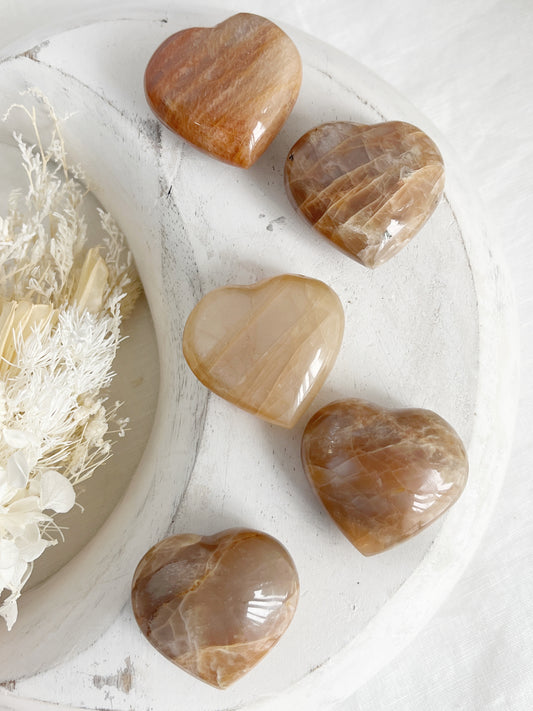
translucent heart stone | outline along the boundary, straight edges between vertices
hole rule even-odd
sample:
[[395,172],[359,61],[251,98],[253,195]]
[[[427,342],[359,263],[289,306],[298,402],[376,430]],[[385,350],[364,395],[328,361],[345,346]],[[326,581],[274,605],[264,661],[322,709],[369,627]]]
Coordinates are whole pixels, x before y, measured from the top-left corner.
[[361,400],[348,399],[331,403],[317,412],[307,424],[302,441],[302,461],[310,482],[327,510],[350,542],[367,556],[379,553],[412,536],[427,526],[448,509],[459,497],[467,481],[468,469],[467,455],[461,440],[449,424],[434,412],[418,409],[387,410]]
[[344,328],[344,314],[338,295],[323,282],[302,276],[283,275],[248,286],[230,286],[211,291],[194,308],[186,323],[183,336],[183,350],[187,363],[201,382],[215,393],[242,408],[272,423],[290,428],[294,425],[319,390],[333,366],[341,344]]
[[143,633],[156,649],[171,661],[194,676],[218,688],[225,688],[244,675],[264,657],[286,630],[294,615],[299,595],[299,581],[293,561],[284,547],[275,539],[261,532],[245,529],[232,529],[212,536],[180,535],[167,538],[150,549],[141,560],[135,572],[132,585],[132,604],[135,617]]
[[421,228],[438,205],[444,186],[444,167],[440,152],[430,138],[418,128],[406,123],[395,121],[372,125],[366,125],[347,122],[326,123],[310,130],[298,140],[289,153],[285,167],[285,182],[288,193],[296,207],[315,228],[349,255],[367,267],[378,266],[396,254]]
[[301,59],[293,42],[281,29],[267,19],[249,13],[241,13],[231,17],[213,28],[189,28],[172,35],[156,51],[150,60],[145,73],[145,93],[150,106],[162,122],[191,143],[223,161],[246,168],[253,164],[265,150],[279,131],[292,109],[300,88],[302,73]]

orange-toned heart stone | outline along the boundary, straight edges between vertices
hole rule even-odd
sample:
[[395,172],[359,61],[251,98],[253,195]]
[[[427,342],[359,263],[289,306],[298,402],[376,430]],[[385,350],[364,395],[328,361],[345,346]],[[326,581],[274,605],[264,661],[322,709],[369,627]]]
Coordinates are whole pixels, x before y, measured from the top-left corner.
[[225,688],[244,675],[261,660],[278,641],[292,620],[298,602],[299,584],[297,572],[289,553],[277,540],[264,533],[247,529],[232,529],[215,535],[203,537],[191,534],[173,536],[162,541],[149,550],[141,560],[135,572],[132,585],[132,604],[135,617],[143,633],[156,649],[171,661],[194,676],[218,688]]
[[394,121],[373,125],[366,125],[347,122],[326,123],[310,130],[298,140],[289,153],[285,167],[286,188],[296,207],[315,228],[349,255],[367,267],[378,266],[396,254],[422,227],[437,206],[444,188],[444,166],[439,150],[430,138],[418,128],[406,123]]
[[414,535],[431,523],[451,506],[463,491],[468,475],[467,455],[459,436],[448,423],[432,411],[419,409],[386,410],[359,399],[348,399],[331,403],[317,412],[307,424],[302,441],[302,461],[310,482],[324,505],[341,530],[354,546],[366,556],[379,553]]
[[164,124],[190,142],[219,159],[246,169],[255,162],[275,137],[293,108],[301,85],[302,69],[300,56],[291,39],[278,27],[267,19],[249,13],[240,13],[212,28],[189,28],[172,35],[158,48],[150,60],[145,73],[145,92],[149,105]]
[[183,336],[183,352],[189,366],[201,382],[214,392],[240,407],[272,423],[290,428],[294,425],[319,390],[333,366],[341,344],[344,328],[344,314],[338,295],[323,282],[302,276],[283,275],[248,286],[229,286],[209,292],[194,308],[186,323]]

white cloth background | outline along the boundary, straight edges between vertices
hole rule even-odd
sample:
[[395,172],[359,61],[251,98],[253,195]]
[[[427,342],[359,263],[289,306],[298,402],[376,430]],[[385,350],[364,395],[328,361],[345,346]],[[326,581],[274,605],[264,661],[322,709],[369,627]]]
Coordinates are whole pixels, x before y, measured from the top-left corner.
[[[522,330],[522,383],[515,442],[505,484],[483,542],[460,582],[429,625],[401,655],[343,704],[342,711],[451,711],[529,711],[533,706],[533,521],[530,510],[533,499],[533,479],[530,472],[533,451],[530,418],[533,411],[533,385],[529,376],[533,353],[532,317],[529,310],[533,305],[533,237],[528,213],[533,201],[533,0],[378,0],[291,0],[213,0],[212,5],[234,11],[250,11],[287,23],[324,40],[369,67],[413,102],[440,130],[461,157],[485,203],[488,220],[512,276]],[[0,0],[0,47],[43,25],[94,7],[101,0]],[[165,0],[153,0],[161,8]]]

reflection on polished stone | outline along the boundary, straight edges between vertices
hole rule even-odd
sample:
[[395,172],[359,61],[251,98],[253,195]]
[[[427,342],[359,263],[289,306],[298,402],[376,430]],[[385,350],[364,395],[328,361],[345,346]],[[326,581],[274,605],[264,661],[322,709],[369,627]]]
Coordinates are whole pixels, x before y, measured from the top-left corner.
[[299,91],[302,73],[301,59],[293,42],[281,29],[267,19],[249,13],[240,13],[212,28],[189,28],[172,35],[154,53],[145,71],[145,92],[149,105],[164,124],[187,140],[216,157],[237,166],[247,168],[255,162],[275,137],[291,111]]
[[457,500],[465,486],[468,472],[467,456],[461,440],[449,424],[434,412],[418,409],[387,410],[361,400],[349,399],[331,403],[317,412],[307,424],[302,441],[302,461],[310,482],[327,510],[350,542],[366,555],[379,553],[414,535],[434,521]]
[[396,254],[421,228],[438,205],[444,186],[444,167],[440,152],[430,138],[418,128],[406,123],[395,121],[372,125],[343,122],[327,123],[312,129],[299,139],[289,153],[285,167],[285,181],[288,193],[297,208],[314,227],[349,255],[367,267],[378,266]]
[[139,563],[132,584],[132,605],[137,622],[147,638],[159,652],[190,674],[218,688],[225,688],[247,673],[276,644],[293,618],[299,595],[299,583],[294,563],[285,548],[275,539],[263,533],[247,529],[232,529],[216,535],[203,537],[190,534],[178,535],[165,539],[149,550]]
[[297,275],[283,275],[248,286],[229,286],[211,291],[195,307],[188,318],[183,335],[183,352],[192,371],[205,386],[234,404],[272,423],[290,428],[295,424],[317,393],[333,366],[341,344],[344,328],[344,313],[338,297],[333,290],[321,281]]

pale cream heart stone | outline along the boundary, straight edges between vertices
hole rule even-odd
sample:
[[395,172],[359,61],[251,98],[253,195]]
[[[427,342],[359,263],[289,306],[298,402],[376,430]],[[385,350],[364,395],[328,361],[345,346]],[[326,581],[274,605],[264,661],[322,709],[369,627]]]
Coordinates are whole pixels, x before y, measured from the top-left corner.
[[132,604],[135,617],[143,633],[156,649],[175,664],[196,677],[218,688],[226,688],[256,665],[278,641],[292,620],[299,598],[299,583],[296,568],[288,552],[276,539],[261,532],[248,529],[231,529],[212,536],[186,534],[173,536],[158,543],[144,555],[135,572],[132,585]]
[[344,333],[344,313],[339,298],[332,289],[319,280],[297,275],[282,275],[248,286],[228,286],[209,292],[195,307],[188,318],[183,335],[183,352],[189,366],[203,384],[218,395],[269,422],[289,428],[293,427],[322,386],[336,359]]

